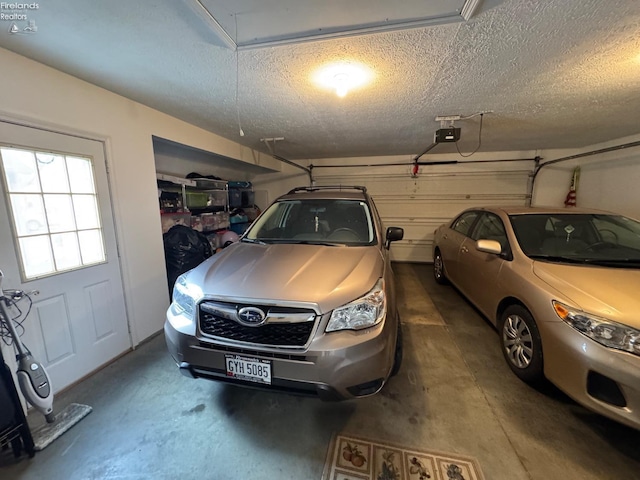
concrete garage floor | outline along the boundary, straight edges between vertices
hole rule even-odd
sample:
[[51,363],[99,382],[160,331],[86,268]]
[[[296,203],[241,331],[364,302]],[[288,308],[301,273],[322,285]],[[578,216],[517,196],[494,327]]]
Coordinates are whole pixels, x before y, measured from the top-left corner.
[[181,377],[167,353],[161,334],[56,398],[58,410],[71,401],[91,405],[94,412],[31,460],[25,456],[15,460],[9,452],[0,453],[0,478],[5,479],[321,479],[329,441],[338,432],[414,448],[475,457],[487,480],[552,479],[640,479],[640,433],[588,412],[551,386],[540,392],[519,381],[502,361],[496,331],[453,288],[434,284],[430,265],[396,264],[405,336],[405,360],[399,376],[393,378],[380,394],[371,398],[332,404],[309,398],[251,390]]

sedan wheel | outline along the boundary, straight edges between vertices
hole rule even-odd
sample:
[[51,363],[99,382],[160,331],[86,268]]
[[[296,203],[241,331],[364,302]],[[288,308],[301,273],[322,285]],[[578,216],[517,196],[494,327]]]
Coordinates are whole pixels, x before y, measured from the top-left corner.
[[543,367],[542,344],[537,326],[530,312],[520,305],[512,305],[506,309],[501,318],[500,327],[502,352],[510,368],[519,378],[529,383],[535,383],[543,379]]
[[434,263],[433,268],[435,281],[439,284],[444,284],[448,283],[445,274],[444,267],[444,263],[440,251],[436,250],[434,254]]

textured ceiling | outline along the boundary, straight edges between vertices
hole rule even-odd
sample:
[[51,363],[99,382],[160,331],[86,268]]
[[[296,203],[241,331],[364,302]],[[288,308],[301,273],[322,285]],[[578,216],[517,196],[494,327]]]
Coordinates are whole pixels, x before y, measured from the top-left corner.
[[[0,21],[0,46],[26,56],[255,149],[268,152],[262,137],[285,137],[276,144],[276,154],[289,159],[306,159],[382,155],[416,155],[432,143],[438,115],[467,115],[485,111],[480,151],[529,150],[586,146],[640,132],[640,2],[636,0],[484,0],[469,19],[408,28],[256,48],[231,49],[184,0],[119,0],[92,2],[84,0],[46,0],[38,10],[26,12],[39,28],[35,34],[9,34],[9,21]],[[315,18],[299,30],[338,31],[337,27],[360,19],[353,7],[363,2],[285,1],[239,1],[243,11],[219,10],[232,2],[202,0],[239,46],[259,37],[249,28],[263,20],[270,27],[262,32],[265,38],[287,38],[297,18]],[[319,66],[336,61],[366,64],[374,74],[372,83],[341,98],[315,85],[310,78]],[[455,122],[463,130],[458,146],[464,154],[477,147],[480,116]],[[370,1],[363,24],[389,21],[383,0]],[[439,144],[431,153],[455,152],[452,144]],[[291,14],[290,9],[301,4],[308,10]]]

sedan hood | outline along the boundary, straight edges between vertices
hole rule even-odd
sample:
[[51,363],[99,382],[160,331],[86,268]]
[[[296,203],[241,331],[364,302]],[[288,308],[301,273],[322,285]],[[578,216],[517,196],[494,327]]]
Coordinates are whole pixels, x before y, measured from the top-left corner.
[[319,306],[321,313],[325,313],[366,294],[383,274],[383,260],[376,246],[366,247],[326,246],[306,244],[270,244],[264,245],[239,242],[231,245],[204,262],[190,273],[189,280],[201,285],[205,296],[244,299],[313,303]]
[[536,261],[533,266],[533,273],[546,283],[563,294],[573,302],[573,306],[587,312],[619,322],[635,328],[640,329],[640,270],[632,269],[559,264]]

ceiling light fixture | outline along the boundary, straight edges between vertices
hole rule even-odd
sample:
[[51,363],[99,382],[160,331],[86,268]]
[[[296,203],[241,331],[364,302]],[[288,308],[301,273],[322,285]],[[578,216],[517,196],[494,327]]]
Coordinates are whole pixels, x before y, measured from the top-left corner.
[[372,82],[374,75],[371,69],[363,64],[348,62],[337,62],[318,68],[312,75],[312,81],[321,88],[328,89],[334,91],[338,97],[342,98],[346,96],[348,92],[362,87]]
[[339,73],[334,76],[334,84],[337,96],[341,98],[344,98],[348,92],[349,87],[348,83],[349,79],[348,75],[345,73]]

